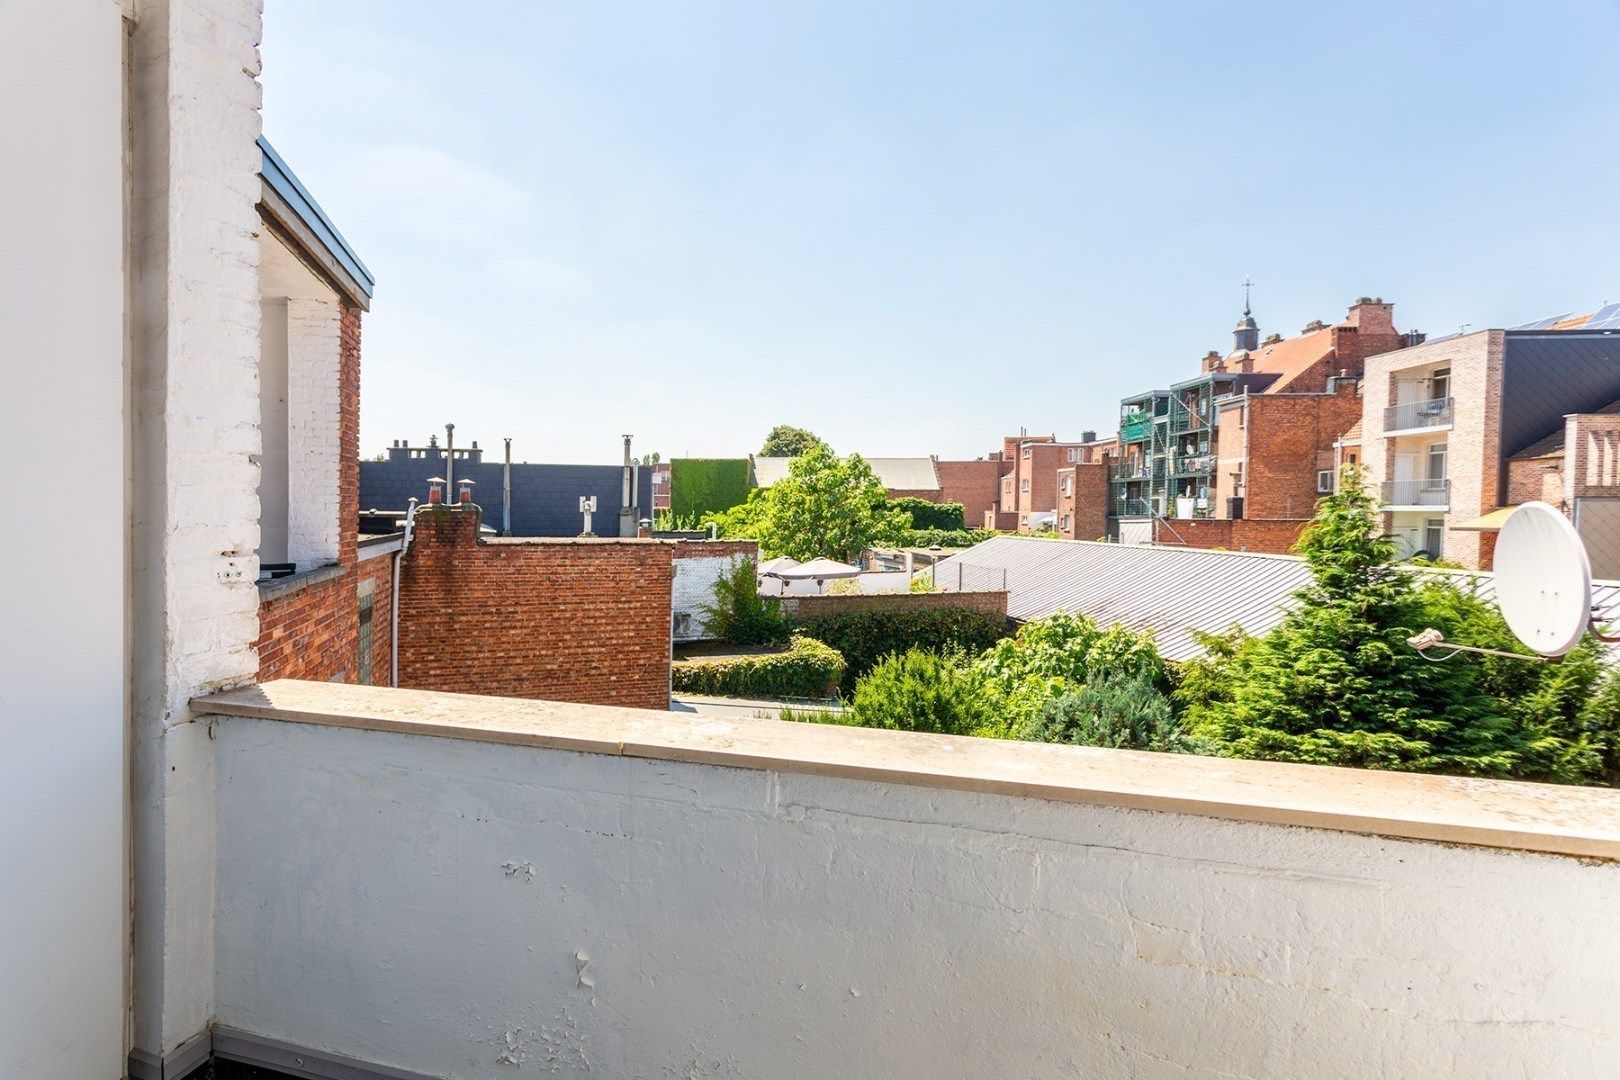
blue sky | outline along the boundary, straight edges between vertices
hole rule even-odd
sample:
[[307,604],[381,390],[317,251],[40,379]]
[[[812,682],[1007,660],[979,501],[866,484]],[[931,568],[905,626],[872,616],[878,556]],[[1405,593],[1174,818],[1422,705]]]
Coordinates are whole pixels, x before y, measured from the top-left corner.
[[1206,349],[1227,350],[1248,274],[1262,331],[1294,334],[1310,319],[1336,320],[1359,294],[1392,298],[1401,329],[1501,326],[1620,298],[1614,211],[1620,171],[1620,82],[1613,74],[1620,5],[1610,2],[1480,3],[540,3],[266,0],[264,129],[380,279],[364,332],[363,453],[457,423],[458,440],[512,438],[519,461],[615,461],[621,432],[665,456],[745,454],[778,421],[811,427],[843,451],[978,457],[1011,431],[1113,430],[1121,395],[1191,376]]

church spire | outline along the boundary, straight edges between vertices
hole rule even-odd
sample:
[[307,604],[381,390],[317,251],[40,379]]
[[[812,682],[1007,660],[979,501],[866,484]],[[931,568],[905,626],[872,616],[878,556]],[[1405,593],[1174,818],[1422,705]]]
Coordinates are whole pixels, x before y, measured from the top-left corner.
[[1259,340],[1258,326],[1251,313],[1250,294],[1252,282],[1246,275],[1244,282],[1245,298],[1243,313],[1234,330],[1234,352],[1252,351],[1258,348]]

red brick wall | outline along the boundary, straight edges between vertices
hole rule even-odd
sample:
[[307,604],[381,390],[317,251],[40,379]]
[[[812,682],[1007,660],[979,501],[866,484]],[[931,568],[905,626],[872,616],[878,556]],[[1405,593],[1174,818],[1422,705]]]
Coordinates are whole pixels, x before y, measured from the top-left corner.
[[1216,519],[1154,519],[1155,543],[1167,546],[1184,546],[1279,554],[1289,554],[1307,524],[1308,520],[1254,520],[1245,518],[1236,520]]
[[[1318,469],[1331,469],[1333,443],[1361,417],[1362,399],[1348,387],[1334,395],[1256,395],[1249,398],[1248,451],[1244,471],[1245,519],[1302,519],[1312,517],[1319,494],[1316,489]],[[1216,505],[1215,512],[1225,514],[1225,504]],[[1230,410],[1222,416],[1223,422],[1234,415]]]
[[942,496],[941,489],[896,489],[890,488],[885,490],[888,499],[914,498],[936,503],[947,501]]
[[936,470],[941,484],[939,502],[959,502],[963,504],[965,522],[969,528],[979,527],[987,512],[997,508],[1001,471],[1007,463],[997,460],[969,460],[965,461],[936,461]]
[[479,541],[476,512],[441,510],[419,512],[414,542],[403,563],[400,596],[400,685],[406,687],[667,710],[669,696],[673,544],[638,540]]
[[672,556],[677,559],[686,558],[722,557],[736,555],[745,555],[757,561],[759,553],[757,540],[679,540],[672,543]]
[[853,612],[885,612],[963,608],[1006,617],[1008,593],[1004,591],[979,591],[975,592],[925,593],[901,593],[841,596],[837,595],[786,597],[782,600],[783,609],[800,621]]

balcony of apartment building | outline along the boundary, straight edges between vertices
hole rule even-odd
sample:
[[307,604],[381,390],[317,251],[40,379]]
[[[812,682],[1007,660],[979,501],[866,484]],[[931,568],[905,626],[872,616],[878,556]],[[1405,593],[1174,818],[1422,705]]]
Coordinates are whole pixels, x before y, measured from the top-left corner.
[[1383,415],[1383,435],[1390,438],[1411,435],[1428,435],[1449,430],[1452,424],[1453,402],[1450,393],[1450,368],[1439,368],[1417,377],[1397,378],[1394,387],[1395,404],[1385,407]]
[[1620,950],[1607,933],[1620,883],[1620,828],[1612,791],[990,740],[765,720],[728,721],[613,708],[285,681],[197,700],[213,737],[207,883],[213,902],[212,1018],[199,1052],[296,1076],[465,1077],[557,1072],[615,1076],[1387,1075],[1499,1075],[1504,1062],[1533,1062],[1541,1075],[1612,1075],[1620,1032],[1611,1003]]

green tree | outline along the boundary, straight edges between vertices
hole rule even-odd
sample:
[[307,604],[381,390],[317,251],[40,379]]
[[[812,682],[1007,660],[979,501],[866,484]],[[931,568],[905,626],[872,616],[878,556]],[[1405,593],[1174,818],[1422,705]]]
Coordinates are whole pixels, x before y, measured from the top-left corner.
[[1171,752],[1194,752],[1194,744],[1185,736],[1167,697],[1146,674],[1115,671],[1100,675],[1083,686],[1047,699],[1033,716],[1017,730],[1018,737],[1029,740],[1102,747]]
[[859,726],[947,734],[982,734],[993,721],[990,699],[983,692],[982,679],[962,655],[914,648],[885,657],[857,684],[848,713]]
[[765,439],[758,456],[765,457],[796,457],[806,453],[814,446],[827,446],[818,436],[806,429],[787,425],[779,424],[772,428]]
[[1410,572],[1396,567],[1394,543],[1381,529],[1378,505],[1351,471],[1337,494],[1323,499],[1298,548],[1312,572],[1312,582],[1296,594],[1297,603],[1276,629],[1261,638],[1231,638],[1226,658],[1186,673],[1180,691],[1188,730],[1223,755],[1337,765],[1502,776],[1516,773],[1521,751],[1510,716],[1486,690],[1476,665],[1454,661],[1437,663],[1411,650],[1405,640],[1424,626],[1428,611]]
[[713,588],[714,600],[701,607],[707,632],[725,642],[741,645],[772,645],[786,643],[790,638],[791,624],[777,599],[759,595],[756,568],[751,558],[738,558],[730,571],[717,579]]
[[816,443],[791,464],[788,475],[768,489],[761,500],[764,509],[760,541],[770,552],[806,561],[819,557],[848,561],[870,546],[897,543],[910,526],[906,513],[886,508],[886,491],[866,461],[857,454],[840,461],[824,444]]

